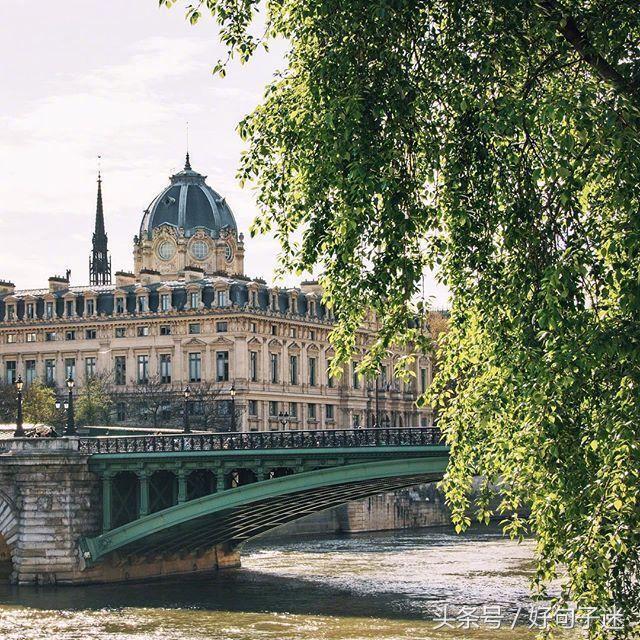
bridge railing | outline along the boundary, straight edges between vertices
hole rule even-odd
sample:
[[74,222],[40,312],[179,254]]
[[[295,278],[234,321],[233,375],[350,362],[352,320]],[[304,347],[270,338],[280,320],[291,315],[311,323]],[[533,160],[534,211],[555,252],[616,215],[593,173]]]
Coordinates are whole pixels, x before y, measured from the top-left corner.
[[347,448],[370,447],[426,446],[443,444],[441,432],[436,428],[374,428],[372,429],[343,429],[308,431],[284,431],[188,434],[179,435],[121,436],[105,436],[79,439],[79,451],[89,454],[135,453],[239,450]]

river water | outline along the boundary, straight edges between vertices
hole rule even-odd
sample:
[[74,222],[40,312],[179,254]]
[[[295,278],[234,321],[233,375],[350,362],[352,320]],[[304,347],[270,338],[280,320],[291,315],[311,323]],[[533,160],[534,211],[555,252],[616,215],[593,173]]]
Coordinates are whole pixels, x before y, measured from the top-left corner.
[[[49,588],[0,587],[0,639],[5,640],[203,640],[342,640],[515,639],[534,638],[535,632],[529,628],[530,606],[528,583],[532,569],[533,542],[516,543],[503,538],[497,529],[478,529],[459,537],[446,528],[427,530],[294,540],[271,539],[253,543],[243,551],[243,569],[206,577],[175,579],[152,583]],[[449,611],[447,625],[443,622],[444,605]],[[518,623],[510,629],[517,615]]]

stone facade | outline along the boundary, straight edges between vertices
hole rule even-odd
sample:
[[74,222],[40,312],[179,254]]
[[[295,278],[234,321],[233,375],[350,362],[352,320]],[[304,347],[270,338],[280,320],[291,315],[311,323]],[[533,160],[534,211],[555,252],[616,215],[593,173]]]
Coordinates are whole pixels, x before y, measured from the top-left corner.
[[[20,374],[27,385],[38,378],[63,389],[65,379],[72,377],[80,390],[90,376],[109,373],[116,392],[125,393],[151,380],[178,392],[190,385],[216,384],[221,402],[230,402],[232,386],[236,392],[237,430],[349,428],[353,426],[430,426],[432,421],[430,408],[417,408],[415,401],[431,382],[431,363],[426,355],[415,360],[414,379],[408,384],[394,377],[394,366],[402,352],[390,352],[376,383],[367,383],[354,371],[376,334],[376,319],[369,315],[358,333],[353,361],[336,381],[326,371],[333,354],[328,339],[333,326],[332,312],[323,304],[321,288],[316,281],[304,282],[298,287],[277,288],[244,274],[244,243],[227,202],[206,184],[205,177],[192,170],[188,158],[184,170],[170,177],[171,182],[144,212],[139,234],[134,239],[134,273],[117,272],[114,285],[72,286],[67,275],[50,277],[47,288],[19,291],[11,282],[0,282],[0,376],[12,383]],[[126,421],[126,406],[121,406],[114,417]]]

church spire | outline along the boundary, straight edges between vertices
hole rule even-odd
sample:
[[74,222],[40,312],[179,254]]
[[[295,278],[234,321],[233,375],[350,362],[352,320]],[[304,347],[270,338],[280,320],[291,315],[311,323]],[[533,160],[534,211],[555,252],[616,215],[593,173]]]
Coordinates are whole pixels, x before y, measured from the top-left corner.
[[104,236],[106,241],[106,236],[104,222],[104,218],[102,194],[101,183],[102,185],[101,174],[99,170],[97,183],[98,183],[97,197],[96,216],[95,222],[94,243],[96,238],[101,238]]
[[108,251],[108,239],[105,230],[103,205],[102,194],[102,182],[100,170],[98,172],[98,181],[95,227],[92,239],[92,253],[89,266],[90,274],[90,285],[100,285],[111,284],[111,262]]

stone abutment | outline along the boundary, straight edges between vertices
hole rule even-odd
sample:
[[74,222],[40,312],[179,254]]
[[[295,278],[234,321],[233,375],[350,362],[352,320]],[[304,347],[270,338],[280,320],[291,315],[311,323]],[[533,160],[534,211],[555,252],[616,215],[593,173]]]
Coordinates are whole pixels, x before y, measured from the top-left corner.
[[77,440],[73,438],[55,439],[26,439],[7,441],[0,446],[0,574],[15,584],[79,584],[149,579],[170,575],[210,571],[239,565],[239,554],[217,547],[202,552],[158,557],[138,557],[113,554],[98,564],[87,567],[79,547],[79,538],[100,534],[102,511],[99,479],[89,470],[88,457],[78,451]]

